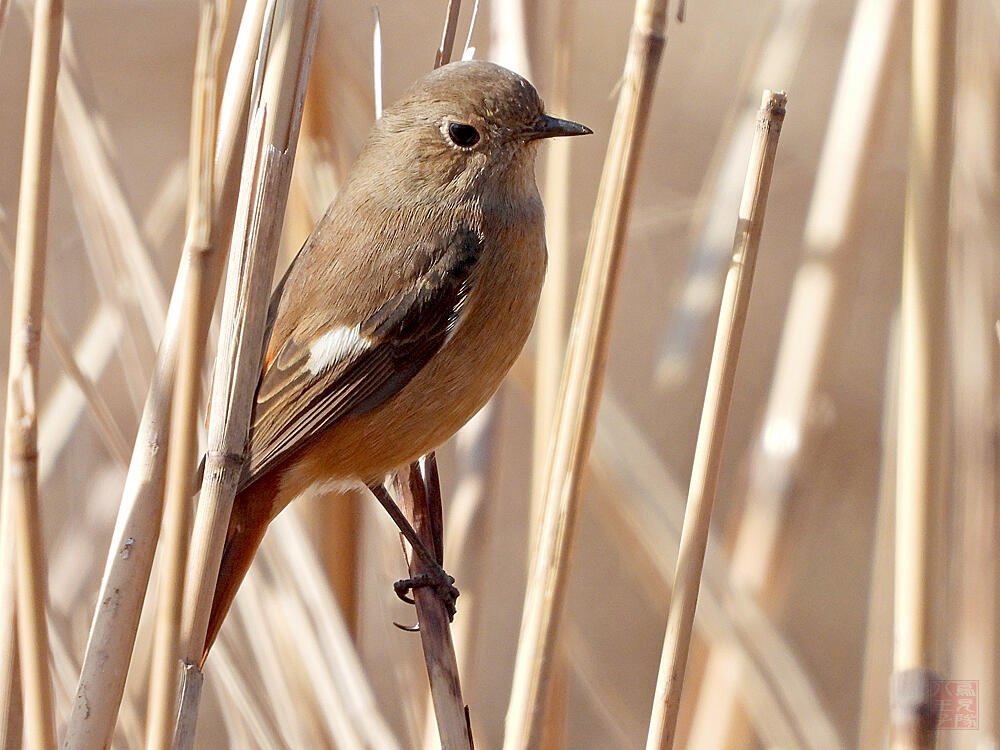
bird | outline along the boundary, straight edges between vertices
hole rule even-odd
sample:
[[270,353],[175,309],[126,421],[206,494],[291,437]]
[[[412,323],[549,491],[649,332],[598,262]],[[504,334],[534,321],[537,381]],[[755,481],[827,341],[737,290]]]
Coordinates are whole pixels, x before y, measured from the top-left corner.
[[426,454],[448,439],[490,399],[523,347],[532,326],[546,267],[543,208],[533,172],[537,145],[544,138],[591,134],[588,127],[549,115],[533,85],[516,73],[486,61],[461,61],[444,65],[419,78],[377,121],[332,203],[309,235],[272,294],[266,324],[260,377],[255,397],[244,466],[232,510],[209,621],[203,663],[271,520],[296,497],[312,487],[330,491],[379,486],[388,473]]

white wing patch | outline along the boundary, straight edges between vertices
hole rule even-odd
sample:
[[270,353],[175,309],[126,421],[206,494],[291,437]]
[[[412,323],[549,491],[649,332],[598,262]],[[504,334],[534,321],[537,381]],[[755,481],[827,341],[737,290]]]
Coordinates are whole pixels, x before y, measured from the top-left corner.
[[372,344],[370,340],[360,336],[360,325],[349,328],[345,326],[337,326],[314,340],[309,350],[310,354],[306,367],[313,375],[317,375],[329,369],[343,360],[355,357],[359,353]]

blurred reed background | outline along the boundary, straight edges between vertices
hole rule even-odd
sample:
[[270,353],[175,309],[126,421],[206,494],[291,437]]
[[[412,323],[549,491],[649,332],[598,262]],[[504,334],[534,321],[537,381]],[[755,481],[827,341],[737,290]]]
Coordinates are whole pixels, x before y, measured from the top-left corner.
[[[887,0],[823,3],[812,0],[690,0],[680,24],[671,11],[635,185],[609,347],[605,388],[587,469],[537,748],[641,748],[647,728],[714,333],[761,89],[787,90],[790,103],[774,173],[732,404],[675,747],[698,748],[875,748],[889,745],[894,589],[926,592],[926,643],[894,668],[927,667],[946,680],[978,680],[978,730],[938,731],[937,747],[986,749],[998,743],[997,654],[996,472],[1000,102],[1000,6],[992,0],[916,3]],[[70,1],[66,8],[59,67],[37,413],[40,537],[48,584],[48,630],[56,733],[66,733],[129,460],[185,239],[191,106],[200,12],[198,2]],[[533,80],[552,112],[590,125],[596,136],[543,145],[537,170],[547,208],[551,255],[548,285],[532,343],[491,406],[439,453],[446,516],[445,565],[462,591],[453,631],[477,750],[505,747],[503,734],[540,501],[564,347],[622,75],[633,10],[626,2],[482,0],[470,41],[476,56],[510,66]],[[371,498],[310,497],[291,506],[272,527],[208,663],[196,748],[437,748],[418,636],[392,627],[415,616],[390,590],[406,569],[393,525]],[[324,0],[277,264],[283,269],[333,195],[374,119],[373,22],[370,4]],[[0,0],[0,278],[0,308],[9,310],[34,4]],[[446,12],[445,2],[387,0],[379,5],[383,97],[388,104],[433,62]],[[143,748],[160,560],[155,563],[112,747]],[[915,403],[899,366],[920,369],[899,339],[917,320],[925,324],[930,390]],[[900,309],[908,179],[912,233],[906,257],[930,260],[909,312]],[[952,43],[945,22],[938,66],[924,71],[927,6],[957,18]],[[0,560],[1,667],[12,644],[14,563]],[[6,748],[20,747],[18,691],[0,684]],[[222,25],[220,93],[244,6],[235,0]],[[935,169],[923,169],[925,150],[909,147],[914,122],[928,136]],[[455,56],[461,54],[474,7],[461,2]],[[910,484],[897,502],[898,473],[929,475],[927,492]],[[927,497],[923,526],[904,525],[916,495]],[[218,308],[209,335],[207,384],[219,334]],[[914,467],[909,439],[927,434],[926,452]],[[8,326],[1,326],[0,371],[7,376]],[[897,427],[922,408],[930,428]]]

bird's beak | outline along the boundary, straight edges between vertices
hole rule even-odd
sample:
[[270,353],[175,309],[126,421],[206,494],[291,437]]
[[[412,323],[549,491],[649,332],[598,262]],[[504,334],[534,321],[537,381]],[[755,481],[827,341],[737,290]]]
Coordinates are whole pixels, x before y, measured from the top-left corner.
[[527,140],[564,136],[571,136],[592,134],[592,129],[575,122],[546,115],[542,115],[536,122],[534,128],[525,134]]

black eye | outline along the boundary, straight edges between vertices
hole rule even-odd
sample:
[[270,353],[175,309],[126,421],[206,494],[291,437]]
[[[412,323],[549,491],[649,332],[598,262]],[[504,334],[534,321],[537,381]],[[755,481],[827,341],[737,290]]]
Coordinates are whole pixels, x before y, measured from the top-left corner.
[[454,122],[449,124],[448,131],[451,140],[457,145],[464,148],[473,147],[479,140],[480,136],[475,127],[462,123]]

